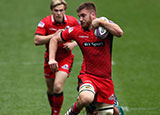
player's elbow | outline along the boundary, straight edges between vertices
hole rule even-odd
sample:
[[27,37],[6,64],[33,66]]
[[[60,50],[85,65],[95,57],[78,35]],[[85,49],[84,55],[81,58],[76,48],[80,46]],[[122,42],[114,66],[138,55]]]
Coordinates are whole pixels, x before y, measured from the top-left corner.
[[36,41],[34,41],[35,46],[37,46],[42,45],[40,44]]
[[63,42],[60,37],[60,34],[56,34],[50,39],[50,43],[54,43],[58,44]]
[[36,38],[35,36],[34,41],[34,43],[36,46],[41,45],[40,41],[37,36]]
[[34,40],[34,43],[36,46],[41,45],[37,42],[39,41]]
[[52,37],[50,40],[50,44],[54,43],[58,44],[58,38],[56,37]]

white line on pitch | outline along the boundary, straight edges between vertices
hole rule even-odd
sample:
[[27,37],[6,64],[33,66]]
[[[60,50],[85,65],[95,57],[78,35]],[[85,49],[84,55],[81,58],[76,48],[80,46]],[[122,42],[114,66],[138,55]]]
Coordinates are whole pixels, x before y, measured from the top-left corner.
[[125,112],[132,111],[146,111],[157,110],[159,108],[155,107],[134,107],[122,106],[123,111],[127,111]]

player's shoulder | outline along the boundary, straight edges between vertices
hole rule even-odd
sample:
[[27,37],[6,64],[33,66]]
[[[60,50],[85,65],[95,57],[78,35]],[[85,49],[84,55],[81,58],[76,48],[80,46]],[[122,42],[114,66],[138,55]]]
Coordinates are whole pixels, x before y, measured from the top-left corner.
[[52,15],[49,15],[41,19],[41,21],[46,22],[51,21],[52,17]]
[[65,16],[67,19],[68,20],[78,20],[74,17],[69,15],[65,15]]
[[75,29],[80,31],[83,30],[81,25],[77,25],[76,27],[75,25]]
[[75,25],[77,26],[70,27],[64,31],[67,33],[70,34],[75,35],[80,32],[81,26],[79,25]]
[[38,25],[38,27],[42,27],[40,28],[46,27],[50,24],[52,23],[52,15],[48,15],[50,16],[47,16],[41,19]]
[[70,27],[74,30],[73,31],[77,32],[75,31],[80,32],[82,29],[81,25],[77,25],[73,27]]
[[78,19],[74,17],[69,15],[65,15],[65,17],[68,23],[70,23],[78,25],[80,24]]

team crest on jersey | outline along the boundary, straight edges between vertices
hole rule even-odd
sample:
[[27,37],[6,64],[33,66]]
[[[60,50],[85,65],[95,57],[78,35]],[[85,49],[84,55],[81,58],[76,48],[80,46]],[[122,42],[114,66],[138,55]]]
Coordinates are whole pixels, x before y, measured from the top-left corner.
[[70,34],[73,30],[73,27],[72,27],[68,29],[68,31]]
[[38,25],[38,26],[43,28],[45,26],[45,22],[44,24],[41,20]]
[[107,99],[111,100],[114,100],[114,94],[113,94]]
[[69,65],[67,64],[63,65],[61,68],[68,70],[69,69]]

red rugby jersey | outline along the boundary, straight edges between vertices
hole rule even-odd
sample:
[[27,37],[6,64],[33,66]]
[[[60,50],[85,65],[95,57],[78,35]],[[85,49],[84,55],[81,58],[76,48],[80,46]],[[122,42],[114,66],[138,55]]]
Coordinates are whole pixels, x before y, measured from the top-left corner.
[[[64,21],[61,23],[59,23],[55,22],[53,15],[50,15],[42,19],[39,23],[36,31],[35,34],[45,35],[49,35],[54,33],[59,29],[64,29],[69,27],[73,27],[74,26],[79,25],[78,20],[75,18],[71,16],[65,15],[64,16]],[[59,44],[58,47],[58,49],[56,55],[56,60],[59,61],[70,55],[72,55],[71,51],[69,52],[63,49],[63,44]],[[44,46],[46,46],[46,50],[45,55],[46,60],[48,60],[49,56],[48,52],[49,54],[48,48],[49,50],[49,43],[48,43]],[[67,41],[70,42],[72,41]]]
[[112,43],[113,37],[110,33],[109,36],[106,38],[101,40],[95,37],[94,32],[91,28],[91,30],[85,30],[79,25],[80,26],[73,27],[66,30],[61,33],[61,38],[65,41],[73,39],[77,42],[83,54],[83,58],[85,62],[82,64],[84,64],[83,66],[84,68],[82,69],[86,72],[85,73],[97,76],[97,77],[101,77],[111,79],[111,57]]

